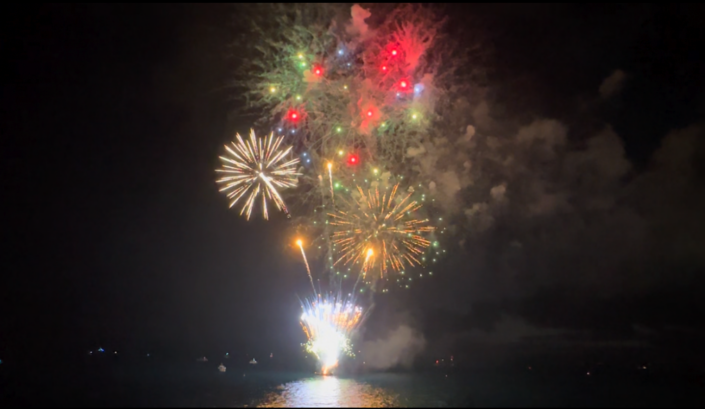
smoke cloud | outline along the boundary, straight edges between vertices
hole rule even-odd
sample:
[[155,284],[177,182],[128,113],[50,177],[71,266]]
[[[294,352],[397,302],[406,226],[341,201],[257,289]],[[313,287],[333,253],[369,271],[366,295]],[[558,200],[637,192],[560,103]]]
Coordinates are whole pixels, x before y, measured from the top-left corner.
[[[578,105],[567,119],[509,112],[498,102],[484,97],[477,100],[458,100],[456,112],[444,118],[443,131],[406,151],[416,176],[427,186],[447,219],[454,221],[458,235],[447,240],[450,256],[458,262],[440,273],[449,277],[434,289],[424,288],[434,308],[446,311],[468,311],[480,303],[490,303],[500,316],[509,311],[526,325],[549,330],[575,325],[579,331],[603,327],[607,321],[628,331],[636,320],[657,327],[676,321],[696,322],[683,317],[704,312],[701,308],[670,309],[659,314],[641,314],[653,294],[686,292],[689,304],[704,287],[705,282],[697,272],[705,270],[705,198],[703,162],[705,155],[705,126],[699,123],[664,133],[660,145],[643,165],[628,157],[623,138],[610,124],[600,121],[600,112],[581,112]],[[600,86],[603,98],[617,94],[626,76],[619,69]],[[591,310],[598,304],[609,305],[611,300],[629,300],[629,308]],[[576,322],[565,322],[559,313],[544,308],[572,310]],[[515,327],[505,332],[520,333]],[[464,325],[473,327],[472,319]]]
[[626,79],[626,75],[623,71],[618,69],[614,71],[611,75],[604,80],[599,88],[599,93],[602,98],[605,99],[612,97],[620,92]]
[[[513,121],[503,118],[503,128],[488,123],[492,115],[491,104],[481,101],[479,117],[477,108],[466,110],[467,123],[461,132],[431,138],[420,146],[409,148],[406,155],[414,161],[413,169],[434,194],[438,204],[451,214],[463,214],[466,219],[462,230],[482,248],[489,242],[504,242],[498,252],[486,255],[502,259],[505,249],[513,240],[521,243],[526,263],[513,266],[517,274],[527,274],[538,267],[550,282],[570,282],[590,285],[593,289],[606,291],[626,276],[628,270],[637,269],[655,262],[676,265],[680,256],[688,249],[689,258],[705,267],[705,253],[694,250],[705,245],[705,229],[696,230],[693,226],[704,226],[705,219],[697,208],[705,205],[705,191],[699,181],[702,176],[697,160],[703,155],[703,127],[695,125],[668,133],[645,170],[639,171],[627,156],[622,139],[610,125],[606,124],[581,140],[571,140],[569,135],[578,129],[558,119],[537,118],[524,125],[506,126]],[[666,237],[680,237],[678,247],[667,243]],[[478,117],[486,130],[481,133],[475,125]],[[599,268],[594,264],[596,254],[599,258]],[[639,282],[651,282],[645,275]]]
[[356,4],[351,7],[351,15],[352,19],[350,23],[346,29],[348,33],[353,36],[360,36],[359,40],[363,40],[368,36],[369,28],[365,20],[372,16],[369,10],[362,8],[360,5]]
[[425,347],[426,341],[423,335],[409,326],[402,324],[382,339],[364,342],[362,346],[362,351],[365,357],[366,368],[382,370],[397,367],[402,367],[409,368],[413,363],[414,359]]

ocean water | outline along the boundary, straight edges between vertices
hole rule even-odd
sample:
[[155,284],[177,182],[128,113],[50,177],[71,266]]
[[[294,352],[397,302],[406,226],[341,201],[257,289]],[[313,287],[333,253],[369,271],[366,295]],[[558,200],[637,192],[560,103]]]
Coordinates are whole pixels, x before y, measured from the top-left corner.
[[536,371],[480,370],[460,372],[438,370],[424,373],[389,373],[323,377],[310,374],[275,371],[258,371],[247,368],[231,369],[224,373],[217,372],[217,363],[193,364],[186,365],[167,365],[105,366],[86,368],[56,368],[38,373],[11,374],[6,372],[0,385],[0,406],[33,407],[262,407],[563,407],[705,407],[705,388],[696,382],[624,373],[618,373],[589,376],[582,372],[569,370],[560,373]]
[[437,372],[433,373],[379,374],[350,377],[330,377],[310,376],[281,384],[249,404],[258,407],[615,407],[702,407],[705,402],[705,389],[696,385],[658,380],[641,379],[618,376],[589,377],[584,373],[562,374],[508,373],[484,371],[453,373]]

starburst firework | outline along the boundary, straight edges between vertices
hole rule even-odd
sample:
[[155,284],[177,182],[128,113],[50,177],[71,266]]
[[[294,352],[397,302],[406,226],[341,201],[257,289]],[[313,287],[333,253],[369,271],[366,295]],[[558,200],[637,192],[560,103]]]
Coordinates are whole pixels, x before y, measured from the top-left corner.
[[[360,196],[348,202],[342,207],[346,210],[339,210],[330,214],[331,220],[330,224],[338,228],[331,237],[340,255],[335,264],[341,263],[348,264],[364,260],[363,275],[372,270],[379,271],[379,278],[384,278],[389,269],[400,272],[406,265],[412,266],[421,265],[420,257],[431,243],[421,235],[433,231],[434,227],[428,225],[428,220],[415,219],[413,213],[422,206],[415,201],[410,200],[411,193],[399,201],[396,195],[399,186],[397,183],[388,195],[385,191],[381,196],[378,188],[370,189],[365,193],[361,187],[357,187]],[[378,269],[374,264],[376,255],[379,255]],[[375,256],[369,256],[373,248]]]
[[227,193],[227,197],[231,200],[230,207],[234,206],[239,200],[246,196],[245,202],[239,214],[247,213],[245,217],[249,220],[256,201],[261,196],[262,209],[264,218],[268,220],[267,201],[272,200],[280,211],[284,211],[288,216],[288,210],[277,189],[297,187],[297,177],[301,175],[296,169],[299,159],[286,160],[292,148],[280,149],[283,137],[274,138],[273,134],[261,139],[256,138],[254,130],[250,132],[250,140],[246,142],[237,134],[237,143],[232,142],[232,146],[224,146],[229,156],[221,156],[222,168],[215,171],[225,175],[216,182],[224,186],[219,191]]

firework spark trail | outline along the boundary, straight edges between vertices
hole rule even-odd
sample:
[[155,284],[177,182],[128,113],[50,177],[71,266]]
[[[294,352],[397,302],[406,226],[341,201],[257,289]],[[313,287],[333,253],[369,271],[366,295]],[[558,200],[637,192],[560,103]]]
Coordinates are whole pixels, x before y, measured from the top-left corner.
[[333,186],[332,173],[332,164],[329,162],[327,165],[329,175],[330,187],[332,202],[334,205],[335,203],[334,190]]
[[356,288],[360,281],[365,279],[370,264],[369,261],[374,255],[374,252],[371,248],[367,250],[367,254],[359,275],[353,288],[353,294],[355,294]]
[[[333,258],[333,250],[331,240],[331,236],[329,231],[330,227],[327,221],[324,224],[324,231],[323,236],[325,240],[327,246],[326,263],[330,268],[330,274],[329,279],[331,284],[333,283],[335,276],[333,275],[334,271]],[[324,183],[322,175],[318,174],[319,182],[319,186],[322,200],[324,203],[323,208],[327,207],[326,206],[325,201],[325,190]],[[331,175],[330,171],[332,167],[332,164],[328,163],[329,171],[329,177]],[[332,181],[331,183],[331,190],[332,188]]]
[[[395,202],[398,183],[392,189],[390,194],[384,193],[381,197],[378,189],[369,189],[366,194],[358,185],[359,198],[347,203],[335,213],[328,213],[332,220],[330,224],[338,229],[332,236],[333,242],[338,247],[341,255],[334,264],[342,263],[346,265],[360,261],[367,253],[368,249],[372,248],[379,252],[380,268],[379,267],[380,279],[385,276],[389,268],[395,271],[401,271],[406,265],[413,266],[422,264],[419,258],[430,245],[430,241],[420,235],[433,231],[434,227],[427,225],[428,220],[414,219],[412,214],[422,206],[415,201],[409,201],[411,194]],[[367,267],[367,269],[374,267],[374,259]]]
[[302,240],[298,239],[300,240],[297,240],[297,245],[300,247],[303,258],[304,261],[307,269],[308,276],[310,280],[314,294],[317,294],[310,269],[305,252],[304,251],[302,244]]
[[297,186],[297,177],[302,174],[296,172],[296,166],[299,162],[298,157],[288,161],[284,161],[293,148],[280,149],[283,137],[274,138],[273,133],[264,138],[257,139],[254,130],[251,130],[250,139],[245,142],[239,134],[235,135],[238,143],[232,142],[232,147],[226,145],[225,148],[229,155],[219,157],[223,163],[222,168],[215,171],[226,174],[215,182],[223,185],[220,192],[227,192],[227,197],[231,199],[230,208],[236,204],[249,193],[239,215],[245,214],[249,221],[257,198],[261,193],[263,217],[268,220],[267,200],[272,200],[280,211],[284,212],[289,216],[288,210],[277,189],[284,188],[293,188]]
[[314,297],[302,302],[303,313],[301,317],[301,325],[308,339],[306,346],[307,350],[318,358],[322,367],[322,374],[326,374],[337,365],[341,354],[354,355],[351,348],[350,338],[363,322],[364,316],[362,308],[354,304],[354,297],[345,299],[339,292],[337,297],[328,296],[324,297]]

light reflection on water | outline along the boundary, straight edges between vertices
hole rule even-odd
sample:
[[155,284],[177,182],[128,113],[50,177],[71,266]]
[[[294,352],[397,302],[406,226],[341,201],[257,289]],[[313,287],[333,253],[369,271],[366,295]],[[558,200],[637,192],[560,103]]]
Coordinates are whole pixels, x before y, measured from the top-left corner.
[[258,406],[274,408],[281,407],[399,407],[398,397],[381,388],[352,379],[343,379],[330,376],[328,377],[316,377],[293,382],[284,385],[282,389],[276,392],[269,393]]

